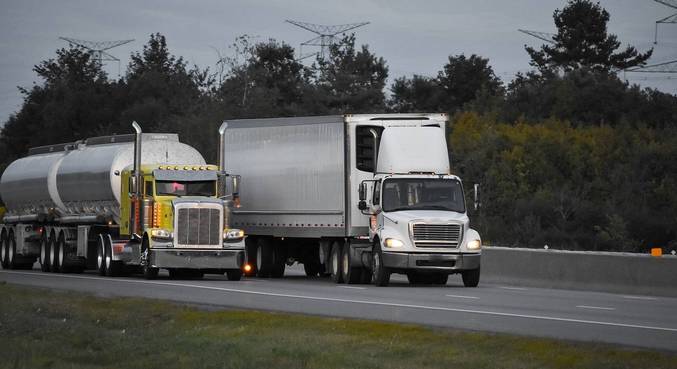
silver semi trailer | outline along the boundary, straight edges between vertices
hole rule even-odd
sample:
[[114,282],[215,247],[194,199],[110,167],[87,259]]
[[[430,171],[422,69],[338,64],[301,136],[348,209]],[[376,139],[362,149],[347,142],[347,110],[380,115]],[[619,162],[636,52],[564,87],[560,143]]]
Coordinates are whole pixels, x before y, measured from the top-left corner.
[[246,230],[247,262],[258,276],[282,277],[286,265],[302,262],[307,275],[330,274],[335,282],[388,284],[391,273],[405,273],[412,284],[446,284],[449,274],[460,273],[466,286],[477,286],[480,273],[481,238],[469,225],[461,180],[451,173],[445,136],[447,114],[380,114],[376,115],[346,115],[229,121],[223,160],[228,167],[242,176],[243,188],[240,192],[242,206],[234,211],[234,226]]

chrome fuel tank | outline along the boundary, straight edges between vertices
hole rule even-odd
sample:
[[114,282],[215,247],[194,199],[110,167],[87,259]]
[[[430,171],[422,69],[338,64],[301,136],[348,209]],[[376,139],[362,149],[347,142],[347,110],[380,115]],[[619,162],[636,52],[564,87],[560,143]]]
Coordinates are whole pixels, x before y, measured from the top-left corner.
[[[64,146],[64,151],[51,153],[40,153],[19,159],[8,166],[0,181],[0,193],[7,207],[7,216],[53,215],[58,222],[59,217],[88,216],[97,216],[119,220],[119,208],[121,192],[120,172],[133,164],[134,143],[132,135],[101,137],[89,139],[84,142]],[[205,165],[204,159],[198,151],[190,146],[180,143],[176,134],[143,134],[141,159],[143,164],[182,164]]]

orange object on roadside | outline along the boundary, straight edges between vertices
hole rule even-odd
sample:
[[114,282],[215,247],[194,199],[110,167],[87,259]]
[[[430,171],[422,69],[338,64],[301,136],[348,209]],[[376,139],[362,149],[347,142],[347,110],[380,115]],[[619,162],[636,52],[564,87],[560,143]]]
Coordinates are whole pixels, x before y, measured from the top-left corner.
[[651,255],[654,256],[658,257],[662,256],[662,248],[652,248],[651,251]]

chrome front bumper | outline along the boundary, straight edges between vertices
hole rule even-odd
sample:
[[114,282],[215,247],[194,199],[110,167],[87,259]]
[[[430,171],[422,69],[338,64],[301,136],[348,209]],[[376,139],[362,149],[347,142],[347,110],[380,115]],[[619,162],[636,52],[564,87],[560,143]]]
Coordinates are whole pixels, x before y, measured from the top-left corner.
[[240,269],[244,263],[245,251],[241,249],[236,249],[232,250],[226,249],[202,250],[172,249],[160,249],[154,248],[150,254],[150,263],[153,267],[162,268],[178,268],[201,269]]
[[481,254],[477,253],[453,254],[431,253],[405,253],[383,252],[383,264],[387,267],[396,270],[417,270],[457,272],[476,269],[480,267]]

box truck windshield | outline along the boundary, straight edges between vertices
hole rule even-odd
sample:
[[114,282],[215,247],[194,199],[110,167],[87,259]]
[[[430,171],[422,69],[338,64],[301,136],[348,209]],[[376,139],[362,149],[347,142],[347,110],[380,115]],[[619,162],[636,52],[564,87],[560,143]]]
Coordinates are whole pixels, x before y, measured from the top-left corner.
[[215,196],[216,190],[216,185],[214,181],[156,181],[156,191],[157,195],[182,196]]
[[465,204],[461,185],[459,181],[450,179],[430,179],[410,178],[386,179],[383,185],[382,207],[384,212],[389,212],[405,210],[439,210],[459,212],[461,213],[465,212]]

